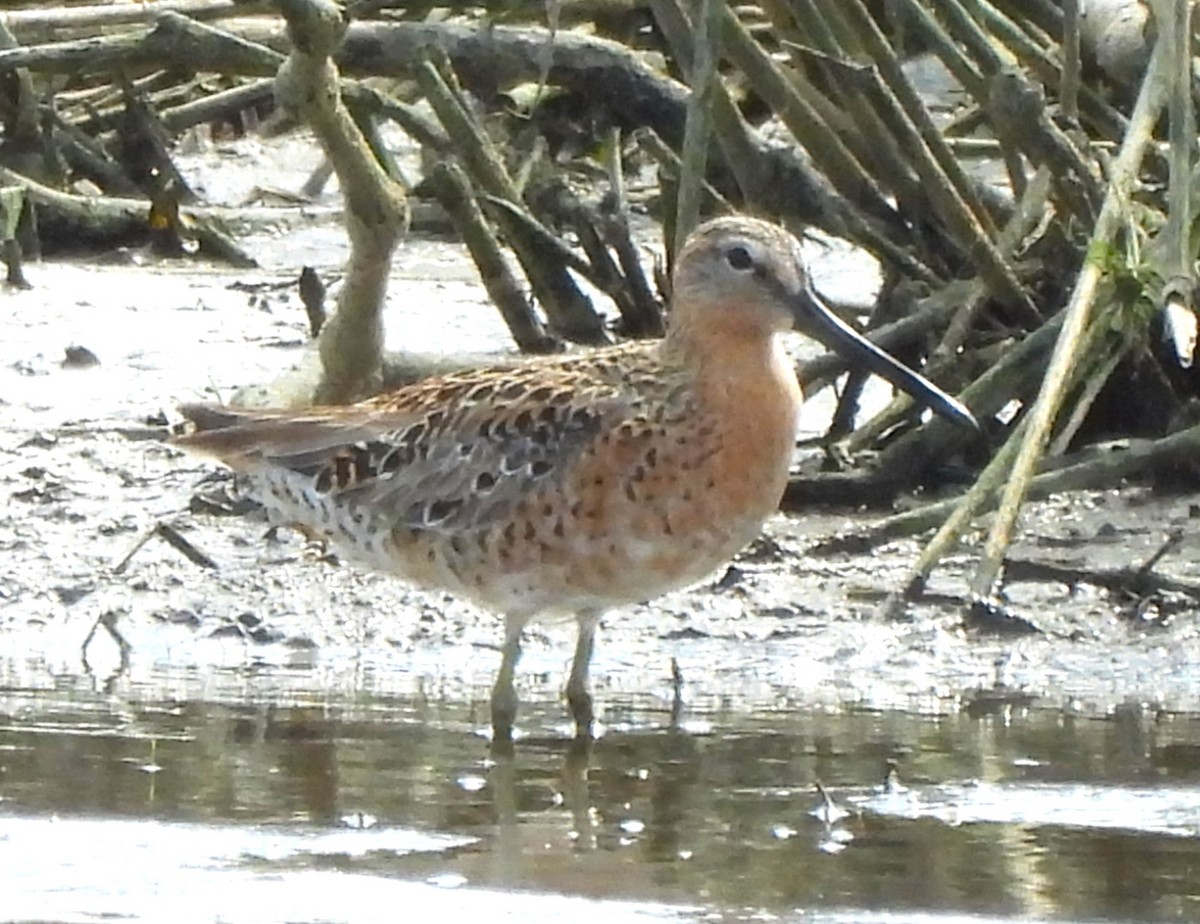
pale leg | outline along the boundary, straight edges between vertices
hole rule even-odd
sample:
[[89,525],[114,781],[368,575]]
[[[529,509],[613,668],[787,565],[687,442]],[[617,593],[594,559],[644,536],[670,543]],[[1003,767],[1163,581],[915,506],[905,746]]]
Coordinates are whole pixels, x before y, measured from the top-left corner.
[[594,644],[595,632],[601,617],[600,612],[584,612],[577,614],[578,626],[578,637],[572,666],[566,689],[568,704],[576,726],[576,735],[581,738],[590,737],[594,718],[592,697],[590,693],[588,675]]
[[506,616],[505,638],[502,650],[502,661],[491,693],[491,706],[493,734],[497,740],[510,740],[519,704],[514,684],[515,669],[520,656],[520,641],[525,617]]

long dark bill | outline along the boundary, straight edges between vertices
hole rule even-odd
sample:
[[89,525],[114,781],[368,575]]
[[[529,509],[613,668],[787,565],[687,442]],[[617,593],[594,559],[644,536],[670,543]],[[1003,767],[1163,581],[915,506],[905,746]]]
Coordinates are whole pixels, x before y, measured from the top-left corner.
[[807,283],[800,294],[791,299],[797,328],[843,356],[854,367],[863,367],[885,379],[949,421],[977,432],[981,430],[978,421],[964,405],[872,343],[838,317],[820,298]]

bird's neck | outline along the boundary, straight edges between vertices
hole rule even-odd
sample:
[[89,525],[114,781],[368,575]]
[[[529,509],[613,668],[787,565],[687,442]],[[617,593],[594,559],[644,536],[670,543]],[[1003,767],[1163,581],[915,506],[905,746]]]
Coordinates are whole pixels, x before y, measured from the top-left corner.
[[687,379],[697,426],[714,432],[717,450],[705,465],[708,482],[721,488],[713,500],[716,519],[725,523],[737,548],[757,533],[763,520],[776,510],[785,489],[794,449],[799,410],[802,397],[791,360],[777,336],[704,338],[683,330],[663,341],[664,361]]
[[785,433],[792,440],[802,397],[792,361],[784,350],[779,333],[735,327],[723,329],[708,324],[701,328],[678,327],[671,330],[662,345],[664,357],[690,371],[695,396],[703,409],[721,417],[742,422],[750,432],[760,425],[772,433]]

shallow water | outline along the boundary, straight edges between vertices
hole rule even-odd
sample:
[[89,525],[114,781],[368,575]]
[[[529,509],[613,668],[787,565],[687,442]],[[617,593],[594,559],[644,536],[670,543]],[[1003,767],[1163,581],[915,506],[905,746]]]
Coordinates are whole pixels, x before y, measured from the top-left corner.
[[[109,692],[96,692],[86,678],[48,675],[29,664],[5,668],[0,704],[0,912],[2,920],[263,921],[379,920],[380,911],[504,919],[907,922],[1050,918],[1066,920],[1194,920],[1200,917],[1200,719],[1125,710],[1106,720],[1010,709],[982,716],[836,711],[670,713],[632,701],[615,707],[608,730],[590,749],[574,745],[557,730],[562,717],[535,706],[511,755],[494,754],[482,730],[483,703],[323,688],[318,674],[278,669],[165,673],[146,686],[118,681]],[[898,785],[881,786],[889,761],[899,773]]]

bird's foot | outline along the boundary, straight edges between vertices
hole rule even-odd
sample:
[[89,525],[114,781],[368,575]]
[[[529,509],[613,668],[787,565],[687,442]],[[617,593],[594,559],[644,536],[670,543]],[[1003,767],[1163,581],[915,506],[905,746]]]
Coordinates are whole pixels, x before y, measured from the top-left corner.
[[491,701],[491,718],[493,737],[494,741],[511,743],[518,707],[518,702],[515,690],[510,684],[506,686],[498,683],[492,692]]
[[592,695],[586,690],[574,690],[568,689],[567,694],[568,705],[575,724],[577,739],[589,739],[593,737],[594,716]]

